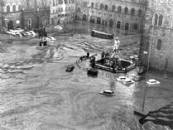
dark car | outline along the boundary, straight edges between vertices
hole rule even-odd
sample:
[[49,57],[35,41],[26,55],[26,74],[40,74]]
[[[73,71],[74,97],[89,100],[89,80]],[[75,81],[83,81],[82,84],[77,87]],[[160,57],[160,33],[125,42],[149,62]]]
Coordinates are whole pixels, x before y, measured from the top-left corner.
[[110,90],[102,90],[99,94],[107,96],[114,96],[114,91]]

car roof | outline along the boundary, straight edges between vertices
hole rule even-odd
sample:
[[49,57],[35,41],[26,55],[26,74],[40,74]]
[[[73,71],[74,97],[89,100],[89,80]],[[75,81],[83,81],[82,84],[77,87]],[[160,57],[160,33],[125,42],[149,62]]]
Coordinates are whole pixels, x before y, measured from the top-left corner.
[[108,90],[104,90],[104,92],[108,92],[112,93],[114,91]]

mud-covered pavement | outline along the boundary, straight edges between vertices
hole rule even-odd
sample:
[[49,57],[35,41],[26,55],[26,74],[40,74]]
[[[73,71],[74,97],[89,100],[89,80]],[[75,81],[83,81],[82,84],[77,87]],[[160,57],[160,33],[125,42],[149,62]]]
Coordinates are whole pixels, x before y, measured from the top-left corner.
[[[80,56],[85,55],[87,51],[93,53],[97,53],[106,48],[110,48],[112,45],[111,41],[96,38],[92,38],[88,35],[79,35],[77,34],[73,36],[56,36],[57,41],[49,44],[49,47],[38,47],[38,40],[34,39],[26,41],[15,41],[11,43],[5,43],[1,42],[0,65],[0,130],[138,130],[142,129],[163,130],[167,127],[150,124],[146,124],[143,128],[138,123],[137,117],[133,113],[134,110],[141,110],[145,85],[145,80],[138,82],[131,86],[127,86],[115,81],[115,96],[111,97],[107,97],[98,94],[102,89],[109,88],[110,80],[118,76],[100,70],[97,78],[88,77],[86,72],[82,69],[85,65],[85,63],[80,63],[80,65],[75,67],[75,70],[71,73],[65,72],[66,66],[76,61]],[[145,79],[155,78],[162,82],[160,86],[148,88],[145,105],[145,113],[168,104],[173,100],[173,87],[172,89],[173,78],[169,77],[166,80],[162,75],[156,74],[148,74]],[[122,42],[121,47],[123,48],[122,55],[126,54],[125,57],[132,54],[136,54],[138,51],[137,47],[140,40],[134,36],[135,42],[130,42],[131,37],[120,37]],[[127,46],[126,38],[129,41]]]

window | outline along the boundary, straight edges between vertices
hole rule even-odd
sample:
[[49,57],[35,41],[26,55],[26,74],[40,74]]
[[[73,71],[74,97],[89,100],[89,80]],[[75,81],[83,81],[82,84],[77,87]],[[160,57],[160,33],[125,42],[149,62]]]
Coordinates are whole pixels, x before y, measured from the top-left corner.
[[162,24],[163,19],[163,15],[160,15],[159,17],[159,21],[158,25],[161,26]]
[[64,0],[64,3],[67,4],[68,3],[67,0]]
[[138,30],[138,24],[135,23],[133,27],[135,29],[133,30]]
[[18,10],[22,10],[22,6],[20,4],[18,7]]
[[105,9],[107,12],[108,9],[108,5],[105,5]]
[[100,6],[101,11],[104,7],[104,5],[102,3]]
[[115,11],[115,5],[112,6],[112,11]]
[[59,4],[63,4],[63,0],[59,0]]
[[133,7],[131,10],[131,15],[135,15],[135,9]]
[[13,12],[16,12],[16,5],[13,5]]
[[159,15],[155,14],[154,25],[157,25],[158,21],[158,16]]
[[142,10],[140,8],[138,11],[138,16],[142,16]]
[[109,21],[109,26],[112,27],[113,27],[113,20],[111,18]]
[[127,22],[125,25],[125,30],[128,31],[129,29],[129,24]]
[[71,3],[74,3],[74,0],[71,0]]
[[7,8],[7,12],[10,12],[10,6],[8,4]]
[[53,6],[55,6],[55,1],[53,0]]
[[78,7],[77,12],[81,12],[81,9],[79,8]]
[[98,9],[98,3],[95,3],[95,8]]
[[158,39],[157,44],[157,50],[161,50],[162,43],[161,39]]
[[94,3],[92,1],[91,5],[91,8],[94,8]]
[[117,23],[117,28],[120,29],[121,23],[119,20]]
[[126,6],[124,11],[126,15],[127,13],[128,15],[128,8]]
[[83,7],[87,7],[87,2],[83,2]]
[[118,12],[121,13],[121,6],[118,7]]

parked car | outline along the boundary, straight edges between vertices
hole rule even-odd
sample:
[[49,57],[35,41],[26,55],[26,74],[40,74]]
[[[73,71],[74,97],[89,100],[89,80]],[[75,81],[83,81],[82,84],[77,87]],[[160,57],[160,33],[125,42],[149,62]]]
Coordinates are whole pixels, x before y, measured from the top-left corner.
[[59,25],[57,25],[53,28],[60,30],[63,30],[63,27]]

